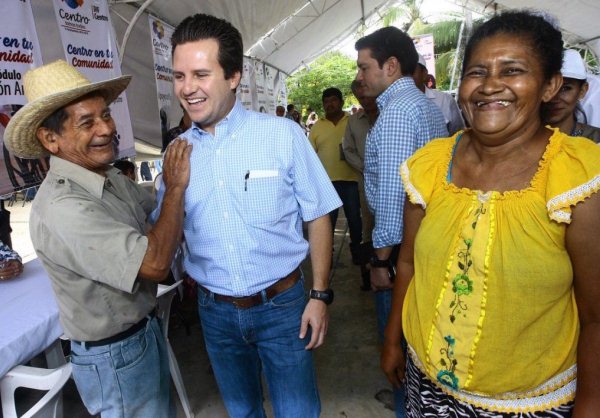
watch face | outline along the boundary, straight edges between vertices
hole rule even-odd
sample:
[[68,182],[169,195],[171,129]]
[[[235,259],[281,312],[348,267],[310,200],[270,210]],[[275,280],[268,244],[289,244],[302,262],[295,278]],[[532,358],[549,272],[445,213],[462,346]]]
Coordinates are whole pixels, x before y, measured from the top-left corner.
[[331,289],[327,289],[323,291],[318,291],[314,289],[310,291],[310,298],[320,300],[324,302],[328,305],[333,302],[333,296],[334,298],[333,290]]

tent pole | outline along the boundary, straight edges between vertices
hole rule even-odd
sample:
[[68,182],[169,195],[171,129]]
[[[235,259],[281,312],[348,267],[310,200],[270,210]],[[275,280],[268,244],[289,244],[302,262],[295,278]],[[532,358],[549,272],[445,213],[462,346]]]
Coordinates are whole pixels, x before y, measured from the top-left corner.
[[463,31],[465,24],[465,19],[464,17],[460,27],[460,28],[456,51],[454,57],[452,68],[450,86],[450,91],[452,91],[454,87],[455,77],[456,70],[458,61],[458,57],[460,54],[461,42],[462,44]]
[[142,14],[145,10],[154,0],[146,0],[140,8],[136,12],[128,26],[124,35],[123,40],[121,44],[119,57],[121,62],[122,63],[129,36],[133,28]]

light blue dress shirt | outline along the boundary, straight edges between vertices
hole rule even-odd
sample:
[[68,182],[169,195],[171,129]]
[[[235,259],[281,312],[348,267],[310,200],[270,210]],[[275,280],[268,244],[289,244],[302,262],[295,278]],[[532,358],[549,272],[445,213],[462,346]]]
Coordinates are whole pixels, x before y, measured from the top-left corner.
[[[313,148],[299,125],[289,119],[248,111],[237,100],[230,113],[216,125],[214,136],[195,125],[181,136],[193,144],[190,182],[185,194],[185,210],[184,233],[188,251],[184,264],[189,275],[212,292],[226,295],[245,296],[259,292],[294,270],[307,256],[309,245],[303,236],[302,221],[310,221],[320,217],[341,206],[341,202]],[[159,193],[159,209],[163,193],[162,189]],[[154,212],[152,219],[157,219],[158,213]]]
[[444,117],[439,108],[416,87],[412,78],[402,77],[389,86],[376,100],[380,113],[366,140],[364,177],[366,197],[371,211],[374,215],[375,225],[372,234],[374,248],[387,247],[402,243],[403,211],[405,195],[400,175],[401,163],[408,158],[418,149],[434,138],[448,136]]

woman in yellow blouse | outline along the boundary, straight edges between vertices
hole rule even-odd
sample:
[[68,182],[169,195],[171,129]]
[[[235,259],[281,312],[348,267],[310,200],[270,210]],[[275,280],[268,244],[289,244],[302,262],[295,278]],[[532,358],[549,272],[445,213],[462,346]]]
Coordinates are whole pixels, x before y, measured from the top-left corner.
[[[556,129],[545,128],[540,118],[540,105],[550,100],[561,87],[562,38],[559,32],[541,16],[527,12],[507,12],[491,19],[475,31],[466,49],[459,99],[472,129],[429,143],[404,163],[400,171],[409,199],[406,203],[403,240],[398,264],[392,311],[387,325],[381,365],[389,380],[397,385],[406,377],[408,417],[597,417],[600,412],[600,216],[600,147],[585,139],[570,137]],[[400,347],[403,332],[409,346],[406,356]]]

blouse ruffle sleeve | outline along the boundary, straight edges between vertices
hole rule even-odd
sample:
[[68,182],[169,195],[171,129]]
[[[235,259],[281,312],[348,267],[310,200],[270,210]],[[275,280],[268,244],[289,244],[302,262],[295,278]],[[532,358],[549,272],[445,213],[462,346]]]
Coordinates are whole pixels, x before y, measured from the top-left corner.
[[556,222],[569,224],[571,220],[572,207],[588,198],[600,189],[600,147],[591,141],[580,137],[571,137],[556,131],[554,135],[561,135],[560,147],[555,157],[549,162],[546,193],[547,208],[549,217]]
[[418,150],[401,165],[400,172],[405,191],[411,203],[418,205],[425,209],[430,199],[436,184],[444,180],[444,175],[441,171],[440,161],[444,160],[449,161],[450,154],[454,143],[454,138],[441,138],[430,142]]

